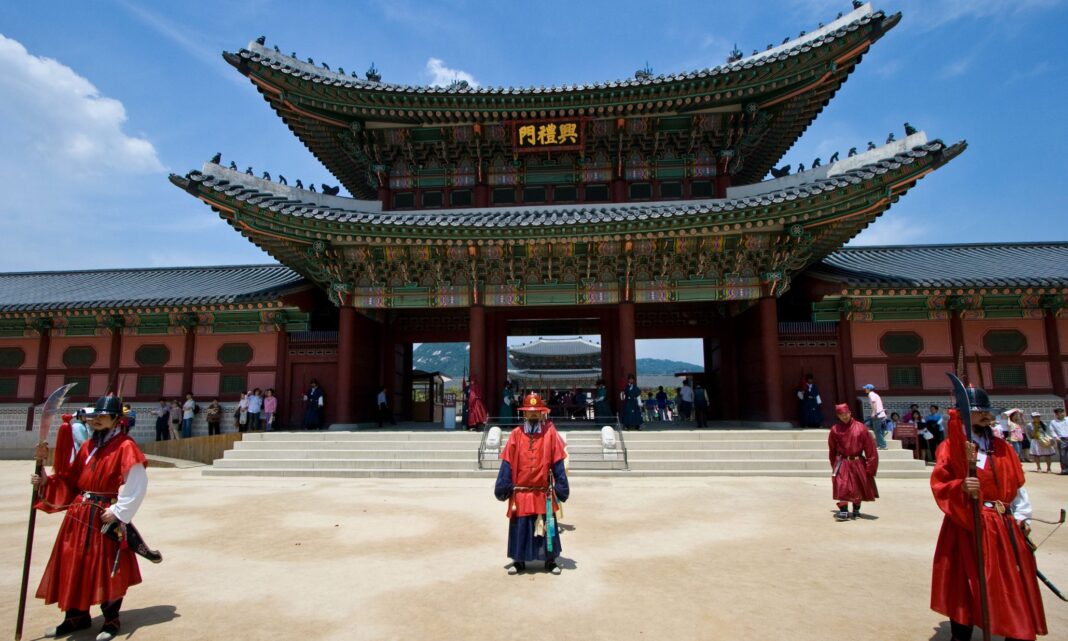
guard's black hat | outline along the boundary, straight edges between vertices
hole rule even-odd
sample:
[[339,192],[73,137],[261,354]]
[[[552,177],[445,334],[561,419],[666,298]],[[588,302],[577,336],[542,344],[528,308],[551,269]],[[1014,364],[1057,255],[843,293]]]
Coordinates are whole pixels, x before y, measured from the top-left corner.
[[90,417],[105,414],[109,414],[115,416],[121,416],[123,413],[123,404],[119,397],[112,395],[107,395],[99,398],[92,410],[86,414]]
[[966,391],[971,411],[992,411],[990,400],[988,394],[982,389],[971,386],[967,386]]

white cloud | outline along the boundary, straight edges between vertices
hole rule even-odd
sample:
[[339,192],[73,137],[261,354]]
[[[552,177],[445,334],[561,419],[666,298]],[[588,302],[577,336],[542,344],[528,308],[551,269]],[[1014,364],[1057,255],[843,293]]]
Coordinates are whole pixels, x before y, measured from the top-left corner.
[[67,179],[87,178],[103,173],[145,173],[160,172],[164,169],[151,142],[143,137],[131,136],[122,131],[128,117],[121,101],[101,95],[90,81],[56,60],[32,55],[17,41],[0,35],[0,65],[6,72],[0,75],[0,119],[6,129],[2,166],[17,163],[16,167],[4,167],[20,174],[34,169]]
[[916,222],[904,216],[889,216],[885,213],[846,245],[851,247],[885,245],[897,245],[919,243],[931,243],[934,238],[933,230],[926,224]]
[[477,87],[480,85],[471,74],[464,71],[450,68],[446,66],[443,60],[436,58],[431,58],[427,60],[426,69],[426,74],[431,78],[429,84],[433,86],[447,86],[453,82],[458,80],[465,81],[472,87]]
[[970,69],[972,62],[971,58],[962,58],[950,62],[943,67],[941,71],[941,78],[951,78],[963,75]]

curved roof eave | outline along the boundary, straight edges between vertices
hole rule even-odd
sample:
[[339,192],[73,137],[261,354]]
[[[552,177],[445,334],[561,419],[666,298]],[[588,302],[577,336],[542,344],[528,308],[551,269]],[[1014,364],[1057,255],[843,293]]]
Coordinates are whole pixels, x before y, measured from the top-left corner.
[[321,195],[277,184],[209,163],[183,177],[171,175],[172,182],[202,199],[235,202],[242,207],[251,206],[271,219],[297,226],[330,223],[332,233],[389,236],[405,233],[435,235],[427,232],[448,230],[480,237],[495,236],[510,230],[528,233],[534,230],[564,226],[574,229],[577,236],[592,232],[593,225],[648,221],[672,222],[709,214],[734,214],[818,196],[859,184],[907,164],[914,164],[932,154],[940,154],[944,162],[958,154],[967,144],[962,142],[948,147],[939,140],[928,142],[923,134],[916,134],[923,143],[912,147],[903,146],[901,141],[865,153],[861,166],[852,157],[802,174],[769,181],[747,188],[739,197],[715,200],[614,203],[428,210],[383,211],[379,202]]
[[501,96],[584,95],[601,91],[617,91],[621,89],[670,87],[679,83],[696,79],[750,73],[762,67],[786,61],[791,57],[826,45],[857,29],[873,23],[881,24],[884,31],[896,26],[901,14],[886,15],[883,11],[875,11],[869,2],[858,8],[813,31],[788,40],[782,44],[715,67],[645,78],[634,78],[575,85],[510,87],[490,86],[453,86],[449,87],[410,85],[369,80],[320,67],[254,41],[238,51],[224,53],[224,57],[235,67],[246,61],[287,74],[304,81],[348,91],[377,94],[405,94],[428,97],[463,96]]

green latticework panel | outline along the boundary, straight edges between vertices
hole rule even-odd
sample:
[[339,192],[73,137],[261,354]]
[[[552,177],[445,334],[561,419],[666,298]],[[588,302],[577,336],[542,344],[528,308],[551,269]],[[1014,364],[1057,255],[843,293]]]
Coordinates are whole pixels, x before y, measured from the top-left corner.
[[886,355],[893,356],[913,356],[922,352],[924,346],[922,338],[914,332],[888,332],[881,337],[880,342],[880,348]]
[[252,360],[253,352],[251,346],[246,343],[228,343],[221,346],[218,351],[217,356],[219,363],[223,365],[246,365]]
[[139,397],[152,396],[158,396],[162,393],[163,383],[163,377],[160,375],[139,375],[137,378],[137,394]]
[[244,375],[223,375],[220,379],[220,395],[235,395],[240,394],[246,391],[246,383],[247,377]]
[[892,366],[888,368],[889,370],[889,386],[891,389],[898,388],[917,388],[922,387],[921,372],[920,368],[916,366]]
[[1014,364],[1012,365],[993,365],[993,379],[995,388],[1006,387],[1026,387],[1026,373],[1024,365],[1020,364]]
[[66,336],[94,336],[98,328],[97,319],[94,317],[75,317],[67,319],[67,324],[63,331]]
[[64,365],[71,368],[82,368],[91,366],[95,363],[97,356],[94,348],[86,346],[76,346],[67,348],[64,352],[62,358]]
[[68,393],[69,396],[79,397],[85,397],[89,395],[89,376],[67,376],[64,380],[64,384],[74,383],[76,385]]
[[17,396],[18,379],[15,377],[4,377],[0,379],[0,397],[12,397]]
[[7,347],[5,348],[0,348],[0,368],[17,368],[22,366],[25,361],[25,354],[24,350],[18,347]]
[[170,350],[164,345],[143,345],[136,350],[135,355],[135,361],[142,366],[160,366],[166,364],[170,358]]
[[1017,330],[993,330],[986,333],[983,338],[984,347],[992,354],[1021,354],[1027,347],[1027,340],[1025,336]]

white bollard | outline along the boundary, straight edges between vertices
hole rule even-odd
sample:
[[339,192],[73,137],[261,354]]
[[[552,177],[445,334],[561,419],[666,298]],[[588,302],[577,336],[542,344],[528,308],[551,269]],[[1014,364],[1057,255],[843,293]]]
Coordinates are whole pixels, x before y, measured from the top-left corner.
[[614,429],[610,426],[603,426],[601,432],[602,446],[607,449],[611,449],[615,447],[616,441],[616,435]]
[[498,449],[501,444],[501,428],[498,426],[492,426],[487,433],[485,444],[487,448]]

